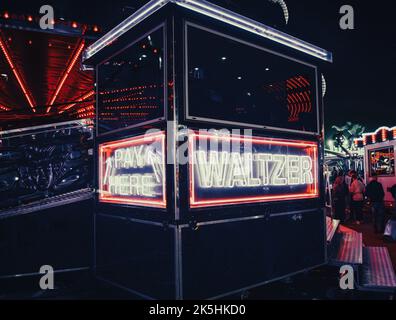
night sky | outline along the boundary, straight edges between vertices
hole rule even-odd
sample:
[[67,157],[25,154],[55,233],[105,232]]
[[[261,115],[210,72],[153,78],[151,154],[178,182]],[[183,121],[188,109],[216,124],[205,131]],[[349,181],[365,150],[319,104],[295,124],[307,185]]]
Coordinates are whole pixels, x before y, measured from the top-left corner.
[[[212,0],[217,3],[239,12],[333,52],[334,56],[334,64],[329,64],[322,70],[327,80],[327,95],[325,100],[326,114],[326,127],[330,128],[333,124],[342,125],[347,121],[361,124],[369,130],[374,130],[383,125],[396,126],[396,104],[393,96],[396,89],[394,82],[396,74],[396,35],[394,1],[388,0],[381,1],[319,0],[285,0],[288,6],[290,15],[289,25],[285,25],[280,7],[265,0]],[[54,5],[56,17],[62,16],[67,20],[74,20],[91,24],[100,24],[105,30],[115,25],[147,1],[141,0],[113,0],[104,2],[93,0],[44,0],[0,0],[0,12],[6,9],[12,12],[38,15],[39,7],[45,4]],[[355,12],[355,30],[341,30],[339,26],[339,8],[345,4],[353,5]]]

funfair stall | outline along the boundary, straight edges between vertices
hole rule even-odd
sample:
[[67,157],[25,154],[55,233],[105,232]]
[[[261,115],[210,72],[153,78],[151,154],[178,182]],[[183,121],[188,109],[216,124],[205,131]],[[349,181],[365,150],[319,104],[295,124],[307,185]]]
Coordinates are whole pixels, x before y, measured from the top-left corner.
[[263,284],[318,267],[326,263],[326,233],[323,190],[323,114],[320,64],[332,62],[331,53],[301,40],[208,2],[195,0],[152,0],[84,51],[84,64],[95,67],[97,80],[96,180],[95,235],[95,271],[98,278],[146,298],[171,299],[216,298],[238,293]]
[[390,188],[396,184],[395,161],[396,137],[396,127],[391,128],[387,127],[382,127],[371,133],[365,133],[362,138],[355,140],[355,145],[361,148],[364,148],[364,157],[365,177],[367,184],[373,177],[377,177],[379,182],[382,184],[385,192],[385,202],[388,207],[392,207],[395,200],[390,192]]

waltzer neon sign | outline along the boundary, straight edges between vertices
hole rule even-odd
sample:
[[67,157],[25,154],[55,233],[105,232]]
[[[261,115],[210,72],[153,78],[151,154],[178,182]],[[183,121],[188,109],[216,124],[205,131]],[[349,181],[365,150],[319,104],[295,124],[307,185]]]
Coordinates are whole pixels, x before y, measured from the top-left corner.
[[134,137],[114,142],[100,144],[99,149],[99,201],[112,203],[164,208],[166,207],[165,186],[165,132],[160,132],[153,134]]
[[[318,147],[316,143],[303,141],[285,140],[252,137],[230,136],[222,136],[206,133],[193,133],[189,136],[190,178],[190,206],[194,208],[260,202],[314,198],[318,197]],[[229,145],[233,146],[231,151]]]

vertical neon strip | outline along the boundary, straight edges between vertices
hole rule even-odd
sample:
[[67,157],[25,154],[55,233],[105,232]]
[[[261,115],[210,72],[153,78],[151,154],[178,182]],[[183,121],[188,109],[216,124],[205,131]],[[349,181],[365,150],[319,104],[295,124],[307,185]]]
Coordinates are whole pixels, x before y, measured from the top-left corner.
[[4,43],[2,38],[0,35],[0,47],[16,79],[21,89],[33,112],[36,112],[35,108],[35,104],[32,98],[30,93],[24,83],[24,81],[21,76],[13,62],[7,48],[5,43]]
[[67,68],[66,69],[59,82],[53,96],[52,97],[49,103],[49,105],[45,113],[49,113],[59,94],[65,83],[76,63],[84,48],[85,44],[85,40],[80,40],[78,47],[77,45],[77,50],[75,50],[69,63]]

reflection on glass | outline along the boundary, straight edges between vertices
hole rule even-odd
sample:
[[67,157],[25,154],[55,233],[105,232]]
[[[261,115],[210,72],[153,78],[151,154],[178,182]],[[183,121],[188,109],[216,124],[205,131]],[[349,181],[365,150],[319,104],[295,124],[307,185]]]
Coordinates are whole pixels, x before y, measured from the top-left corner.
[[370,166],[370,177],[381,176],[393,176],[395,173],[395,165],[394,148],[391,147],[370,151],[370,160],[369,158]]
[[163,29],[159,29],[131,46],[98,67],[98,84],[99,88],[98,105],[98,125],[99,133],[103,133],[160,118],[164,116],[164,67],[163,44]]
[[316,72],[315,68],[263,50],[196,27],[188,26],[188,117],[205,118],[285,129],[309,132],[318,132],[318,119],[316,95]]

